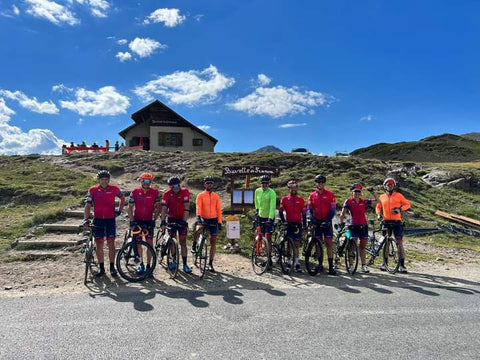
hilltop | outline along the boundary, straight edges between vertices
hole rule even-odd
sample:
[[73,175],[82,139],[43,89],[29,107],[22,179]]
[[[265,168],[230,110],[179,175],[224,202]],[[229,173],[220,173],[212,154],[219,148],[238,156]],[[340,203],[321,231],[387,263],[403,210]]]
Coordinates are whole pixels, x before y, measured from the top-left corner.
[[267,145],[267,146],[262,147],[254,151],[255,152],[265,152],[272,153],[279,152],[283,152],[282,150],[275,146],[271,145]]
[[480,132],[470,132],[472,133],[463,134],[462,137],[473,140],[480,141]]
[[417,141],[393,143],[394,144],[385,143],[381,143],[358,149],[352,152],[351,155],[366,158],[385,160],[413,161],[424,162],[467,162],[480,160],[480,142],[466,137],[450,134],[441,135],[428,137]]

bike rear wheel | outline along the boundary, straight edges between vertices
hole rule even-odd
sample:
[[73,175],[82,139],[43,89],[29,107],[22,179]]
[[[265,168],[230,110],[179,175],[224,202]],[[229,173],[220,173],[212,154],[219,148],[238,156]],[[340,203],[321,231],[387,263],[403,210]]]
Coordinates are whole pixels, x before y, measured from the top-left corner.
[[385,267],[388,272],[393,274],[397,272],[399,267],[399,253],[398,244],[396,239],[390,237],[385,240],[383,251],[383,258]]
[[95,260],[95,247],[93,238],[89,238],[85,246],[85,255],[84,259],[85,265],[85,269],[84,284],[86,285],[89,273],[93,276],[94,276],[98,268]]
[[344,248],[344,252],[345,264],[347,272],[351,275],[355,274],[356,271],[358,266],[359,256],[359,250],[358,245],[355,239],[350,238],[346,238],[346,243]]
[[197,252],[198,256],[198,264],[201,274],[201,278],[203,278],[205,274],[207,266],[209,252],[208,251],[208,243],[209,237],[205,234],[201,234],[198,240],[198,248]]
[[174,238],[170,237],[166,245],[166,259],[167,257],[166,267],[167,271],[172,279],[177,275],[179,266],[179,253],[178,244],[176,240]]
[[289,275],[293,267],[294,259],[294,249],[293,247],[294,245],[292,240],[288,238],[282,238],[280,244],[280,263],[283,274]]
[[309,238],[308,241],[305,256],[306,267],[307,271],[310,275],[315,276],[321,270],[323,262],[323,249],[319,240],[314,238]]
[[261,275],[267,270],[270,256],[269,246],[268,245],[268,241],[263,237],[259,237],[261,238],[256,239],[251,251],[251,259],[253,271],[258,275]]
[[[126,280],[130,282],[136,282],[143,281],[147,276],[152,275],[156,265],[157,257],[153,247],[148,242],[141,240],[134,241],[132,240],[124,243],[122,247],[117,254],[116,260],[116,264],[119,274]],[[145,265],[143,271],[140,267],[141,264]],[[148,265],[150,265],[148,272],[146,270]],[[149,257],[151,261],[147,261]]]

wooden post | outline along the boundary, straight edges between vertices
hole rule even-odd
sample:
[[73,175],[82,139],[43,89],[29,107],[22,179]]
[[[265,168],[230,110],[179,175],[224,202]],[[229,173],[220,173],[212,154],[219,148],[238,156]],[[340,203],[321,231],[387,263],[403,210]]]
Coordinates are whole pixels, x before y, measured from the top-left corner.
[[250,186],[250,175],[248,175],[250,174],[246,175],[245,184],[245,189],[248,189]]

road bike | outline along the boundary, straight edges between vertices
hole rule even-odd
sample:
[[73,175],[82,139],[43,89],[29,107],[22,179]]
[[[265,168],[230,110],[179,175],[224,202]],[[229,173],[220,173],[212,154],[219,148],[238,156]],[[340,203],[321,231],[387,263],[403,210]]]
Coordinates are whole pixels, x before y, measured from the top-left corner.
[[314,236],[316,227],[319,227],[321,229],[326,229],[331,224],[320,225],[322,224],[314,224],[313,222],[309,222],[307,226],[307,241],[303,243],[303,254],[305,258],[305,263],[307,271],[310,275],[314,276],[323,269],[323,252],[322,241]]
[[95,226],[90,224],[87,229],[84,225],[80,225],[80,230],[84,230],[88,229],[88,236],[83,249],[84,255],[85,270],[84,283],[86,286],[89,272],[93,277],[98,271],[98,263],[95,258],[96,246],[95,241],[95,237],[93,229]]
[[[116,264],[119,274],[126,280],[132,282],[136,282],[143,281],[148,276],[152,276],[156,265],[157,257],[154,247],[145,240],[149,233],[148,230],[144,229],[137,225],[133,230],[129,229],[125,234],[122,246],[117,254],[116,260]],[[137,239],[141,236],[141,240]]]
[[[291,238],[287,236],[288,224],[276,223],[274,233],[272,244],[271,253],[271,260],[272,264],[280,264],[283,274],[288,275],[292,271],[294,264],[294,244]],[[302,231],[301,226],[296,226],[295,232],[298,231]]]
[[157,233],[155,245],[155,250],[157,255],[158,263],[162,264],[164,256],[166,258],[166,269],[172,279],[177,275],[179,266],[179,248],[178,243],[176,239],[177,230],[179,226],[175,223],[167,223],[165,229],[160,229]]
[[350,233],[356,225],[352,225],[346,226],[343,224],[337,224],[334,226],[337,232],[335,238],[335,243],[334,250],[335,262],[338,266],[340,263],[340,258],[344,256],[345,265],[347,272],[351,275],[355,274],[358,266],[359,256],[359,250],[356,238],[352,238]]
[[[252,230],[255,230],[254,235],[253,244],[251,248],[251,260],[253,271],[258,275],[262,275],[267,269],[271,260],[270,253],[270,249],[268,241],[262,233],[261,229],[265,222],[260,222],[257,217],[252,223]],[[279,258],[279,255],[275,255],[276,259]]]
[[[399,267],[399,252],[397,240],[392,235],[393,230],[399,223],[397,222],[381,221],[380,228],[375,230],[374,225],[374,220],[369,220],[369,222],[373,228],[372,233],[369,237],[366,249],[366,253],[370,255],[368,263],[369,266],[374,264],[375,259],[379,256],[380,253],[383,249],[383,264],[388,272],[393,274],[397,272]],[[401,226],[403,226],[402,222]]]
[[200,277],[203,278],[205,274],[207,266],[209,253],[208,248],[210,237],[210,227],[217,227],[218,230],[218,224],[198,223],[195,233],[199,232],[198,237],[196,241],[196,248],[192,255],[193,255],[193,262],[195,266],[199,268],[201,274]]

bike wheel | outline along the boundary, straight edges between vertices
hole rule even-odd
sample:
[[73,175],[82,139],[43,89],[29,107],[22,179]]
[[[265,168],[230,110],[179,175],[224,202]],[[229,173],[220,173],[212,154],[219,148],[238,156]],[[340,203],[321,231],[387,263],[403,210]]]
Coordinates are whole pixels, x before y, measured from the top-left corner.
[[397,240],[393,238],[387,238],[384,245],[383,252],[383,258],[385,266],[388,272],[393,274],[397,272],[399,267],[399,252]]
[[355,239],[350,238],[346,238],[346,243],[344,248],[344,252],[345,264],[347,272],[351,275],[353,275],[356,271],[358,266],[359,256],[359,250],[358,245]]
[[[345,236],[338,236],[338,234],[335,241],[334,254],[334,261],[336,266],[339,266],[341,261],[341,257],[343,257],[343,251],[345,247],[346,240]],[[339,245],[342,244],[344,245]]]
[[262,275],[266,271],[268,267],[270,251],[269,250],[268,241],[263,237],[256,239],[251,252],[251,259],[253,271],[258,275]]
[[167,246],[166,253],[167,262],[166,263],[166,267],[167,271],[172,279],[177,275],[179,266],[179,250],[177,241],[174,238],[170,237],[166,245]]
[[85,255],[84,259],[85,265],[85,269],[84,284],[86,285],[88,277],[88,274],[94,275],[96,271],[97,267],[95,260],[94,254],[95,252],[94,240],[92,239],[88,239],[85,248]]
[[[138,282],[144,280],[147,276],[152,275],[156,265],[157,257],[153,247],[148,242],[140,240],[135,241],[129,241],[124,244],[117,254],[116,260],[116,264],[119,274],[126,280],[130,282]],[[141,264],[145,265],[143,271],[140,267]],[[148,265],[150,265],[149,272],[146,271]]]
[[205,274],[208,260],[208,242],[209,238],[208,236],[204,234],[199,239],[199,243],[198,245],[199,247],[197,251],[198,255],[198,264],[201,274],[200,278],[203,278]]
[[293,245],[294,247],[293,240],[289,239],[282,238],[280,244],[280,259],[281,259],[280,263],[282,270],[283,273],[287,275],[290,274],[291,270],[292,270],[294,261],[294,250]]
[[308,273],[313,276],[317,274],[321,270],[323,262],[323,249],[320,242],[316,239],[312,238],[309,238],[305,255],[306,268]]

